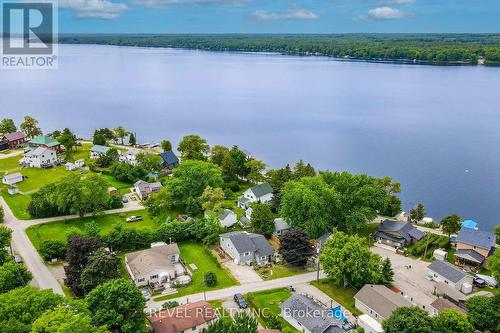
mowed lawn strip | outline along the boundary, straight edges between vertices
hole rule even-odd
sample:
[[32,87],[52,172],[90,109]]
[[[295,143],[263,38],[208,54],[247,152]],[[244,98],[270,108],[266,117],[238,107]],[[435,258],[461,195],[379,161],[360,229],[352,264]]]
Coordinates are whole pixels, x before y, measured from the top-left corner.
[[322,279],[319,281],[313,281],[309,283],[323,292],[353,314],[359,315],[363,314],[355,308],[354,301],[354,296],[357,292],[354,288],[348,287],[341,287],[335,286],[332,282],[327,279]]
[[292,296],[292,292],[285,288],[279,288],[275,289],[245,294],[245,299],[248,300],[249,305],[257,316],[260,323],[265,327],[265,321],[261,316],[271,314],[279,316],[279,319],[282,324],[282,328],[288,327],[292,332],[300,332],[294,328],[285,320],[280,316],[281,311],[280,305],[285,301]]
[[276,264],[271,267],[267,267],[261,268],[256,269],[257,273],[265,280],[270,280],[287,277],[299,274],[307,273],[307,270],[301,267],[295,267],[290,265],[284,264]]
[[[220,289],[236,285],[238,284],[237,280],[232,276],[228,270],[220,266],[214,257],[207,253],[208,249],[203,244],[192,242],[184,242],[178,244],[181,253],[180,256],[185,263],[187,267],[193,274],[193,280],[191,284],[187,286],[179,288],[177,293],[170,295],[163,296],[153,299],[156,301],[161,301],[179,297],[186,295],[199,293],[204,291],[208,291]],[[217,284],[213,287],[207,287],[204,282],[204,274],[209,271],[214,272],[217,277]],[[192,270],[189,266],[189,264],[194,264],[197,266],[197,270]]]
[[26,195],[18,194],[12,195],[8,194],[7,189],[2,189],[1,193],[5,201],[8,205],[12,211],[12,212],[17,219],[26,220],[32,219],[27,211],[27,209],[31,200],[31,195]]
[[[67,241],[67,232],[74,227],[80,229],[81,231],[85,231],[85,224],[93,220],[101,230],[99,235],[104,235],[109,234],[112,230],[115,223],[122,222],[125,229],[152,230],[157,229],[157,224],[151,220],[145,210],[139,210],[126,213],[99,216],[97,217],[88,217],[80,219],[74,219],[48,223],[37,225],[30,227],[26,230],[27,234],[34,246],[38,249],[44,240],[54,240]],[[143,217],[142,221],[130,223],[125,222],[126,218],[133,215],[139,215]]]

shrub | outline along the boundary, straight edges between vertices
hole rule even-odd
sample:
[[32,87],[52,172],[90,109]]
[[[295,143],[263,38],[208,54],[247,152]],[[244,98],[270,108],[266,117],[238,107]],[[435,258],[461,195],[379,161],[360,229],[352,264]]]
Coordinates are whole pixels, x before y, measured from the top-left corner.
[[179,303],[176,301],[168,301],[164,303],[161,308],[163,310],[165,310],[177,307],[178,305],[179,307]]
[[49,261],[53,259],[63,259],[66,257],[67,247],[65,243],[61,241],[47,240],[41,244],[40,249],[40,254],[41,254],[45,261]]
[[205,284],[209,287],[214,287],[217,283],[217,278],[214,272],[210,271],[207,271],[204,276],[204,280]]

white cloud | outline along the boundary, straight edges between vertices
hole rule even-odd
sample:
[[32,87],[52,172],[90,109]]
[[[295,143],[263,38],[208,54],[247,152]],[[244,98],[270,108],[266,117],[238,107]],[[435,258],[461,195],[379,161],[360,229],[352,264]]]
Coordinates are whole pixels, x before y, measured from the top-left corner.
[[404,12],[400,10],[393,8],[385,6],[381,7],[370,9],[367,16],[362,17],[362,18],[370,20],[391,20],[407,18],[409,18],[415,16],[411,13]]
[[283,13],[267,12],[269,11],[259,10],[255,11],[252,16],[255,20],[262,21],[288,20],[315,20],[321,18],[318,14],[308,10],[301,8],[292,8]]
[[106,0],[59,0],[59,8],[69,10],[74,12],[77,17],[82,18],[112,19],[118,18],[122,13],[128,9],[127,4],[123,3],[116,3]]
[[407,4],[411,4],[415,3],[415,0],[380,0],[379,3],[386,5],[390,5]]
[[246,3],[249,0],[132,0],[135,4],[150,8],[164,8],[169,6],[182,5],[234,5]]

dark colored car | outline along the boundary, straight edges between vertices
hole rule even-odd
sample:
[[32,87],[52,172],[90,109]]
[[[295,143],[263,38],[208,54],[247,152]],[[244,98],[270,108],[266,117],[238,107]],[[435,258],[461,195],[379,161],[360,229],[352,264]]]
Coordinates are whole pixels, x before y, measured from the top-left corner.
[[234,295],[234,300],[241,310],[242,309],[246,309],[248,306],[248,305],[245,299],[244,299],[242,294],[238,293]]
[[482,288],[486,286],[486,282],[482,279],[477,277],[474,277],[473,280],[473,284],[477,287]]

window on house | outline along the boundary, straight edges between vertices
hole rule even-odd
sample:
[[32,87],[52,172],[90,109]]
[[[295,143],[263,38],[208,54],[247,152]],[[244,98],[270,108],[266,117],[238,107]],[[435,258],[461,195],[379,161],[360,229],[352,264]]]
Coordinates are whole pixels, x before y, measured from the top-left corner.
[[143,278],[136,280],[140,283],[145,281],[145,279]]
[[158,275],[154,275],[149,278],[153,279],[157,279],[158,277]]

